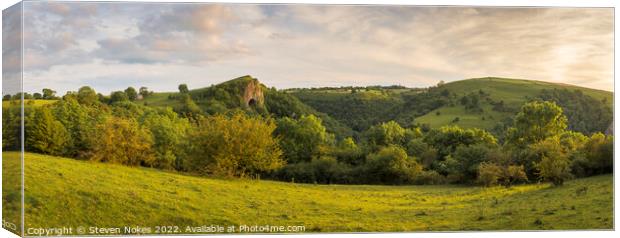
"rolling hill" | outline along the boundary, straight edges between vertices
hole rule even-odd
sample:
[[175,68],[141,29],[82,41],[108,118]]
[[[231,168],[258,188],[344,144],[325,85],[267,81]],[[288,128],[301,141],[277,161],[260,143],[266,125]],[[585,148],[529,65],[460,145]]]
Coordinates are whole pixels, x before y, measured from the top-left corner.
[[[295,118],[304,115],[312,114],[317,116],[322,119],[324,125],[329,132],[333,133],[339,138],[353,136],[354,131],[325,113],[320,112],[309,106],[303,103],[297,98],[285,92],[279,91],[273,88],[269,88],[259,82],[256,78],[246,75],[208,87],[189,90],[189,94],[195,103],[205,112],[210,114],[221,113],[231,109],[240,109],[265,115],[270,115],[277,118],[286,116]],[[180,105],[179,97],[179,93],[171,92],[163,92],[161,93],[154,93],[141,101],[146,105],[156,107],[170,107],[175,108]],[[255,105],[249,105],[252,100],[259,102]]]
[[[234,179],[228,180],[195,177],[145,168],[138,168],[25,153],[25,196],[26,227],[94,226],[105,227],[177,225],[185,232],[186,226],[217,225],[265,225],[305,226],[305,232],[423,231],[488,230],[591,229],[613,229],[613,175],[605,175],[569,181],[559,188],[545,184],[532,184],[515,186],[510,188],[498,187],[487,188],[446,185],[403,186],[343,185],[320,185]],[[18,182],[20,166],[18,152],[3,152],[3,217],[8,220],[17,220],[20,198]]]
[[532,100],[551,100],[562,106],[569,120],[569,129],[580,131],[588,134],[597,131],[604,131],[612,121],[612,112],[613,92],[598,90],[569,85],[529,80],[498,78],[476,78],[452,82],[423,90],[417,89],[404,89],[376,88],[361,90],[294,89],[289,91],[304,103],[330,116],[357,131],[362,131],[377,123],[394,120],[405,126],[424,124],[434,128],[446,125],[456,125],[466,128],[475,127],[498,132],[518,111],[522,104]]
[[[416,123],[428,124],[432,127],[436,127],[448,124],[455,124],[465,128],[474,127],[483,128],[488,130],[492,129],[499,122],[514,115],[523,104],[528,101],[540,97],[542,90],[566,90],[570,92],[577,90],[581,91],[585,95],[599,101],[604,101],[605,106],[612,108],[613,97],[613,93],[606,91],[586,88],[563,84],[556,84],[547,82],[528,80],[497,78],[479,78],[447,83],[442,88],[448,90],[458,97],[466,95],[470,93],[478,93],[481,89],[487,96],[489,100],[481,101],[481,107],[484,112],[468,112],[463,105],[445,105],[434,110],[420,117],[416,118]],[[504,107],[508,110],[500,111],[495,111],[491,102],[500,102],[503,101]],[[599,129],[603,132],[611,121],[612,115],[610,114],[605,118],[600,118],[605,121],[605,126]],[[460,121],[452,123],[453,119],[459,117]],[[561,101],[556,103],[563,104]]]

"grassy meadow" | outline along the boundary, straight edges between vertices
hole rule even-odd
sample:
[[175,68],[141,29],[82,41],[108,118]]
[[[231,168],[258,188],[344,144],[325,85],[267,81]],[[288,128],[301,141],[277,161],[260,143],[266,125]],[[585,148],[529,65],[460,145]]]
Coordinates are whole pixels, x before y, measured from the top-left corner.
[[[604,175],[567,181],[564,186],[553,187],[546,183],[522,185],[511,187],[478,187],[447,185],[401,186],[343,185],[320,185],[234,179],[228,180],[196,177],[158,170],[92,162],[35,154],[26,152],[25,159],[26,227],[84,226],[115,227],[130,225],[149,226],[166,225],[191,226],[210,225],[304,225],[307,232],[422,231],[587,229],[613,229],[613,175]],[[20,163],[17,152],[5,152],[3,158],[3,196],[6,218],[17,217],[9,209],[19,207],[19,188],[17,183],[9,183],[7,179],[15,176]]]
[[[496,101],[502,100],[507,107],[518,108],[530,99],[535,97],[544,89],[548,90],[557,89],[580,90],[585,94],[597,100],[606,99],[610,106],[613,101],[613,94],[607,91],[585,88],[571,85],[545,82],[541,81],[498,78],[476,78],[446,83],[443,87],[453,93],[460,96],[465,94],[482,90],[489,95],[490,98]],[[465,128],[480,128],[488,130],[493,128],[497,122],[509,117],[514,113],[504,113],[491,110],[491,105],[483,102],[482,107],[484,113],[475,113],[467,112],[461,105],[455,106],[445,105],[430,112],[420,117],[415,118],[415,121],[422,124],[427,124],[434,128],[452,124]],[[458,117],[459,121],[453,122]]]
[[[52,104],[56,102],[58,100],[50,100],[30,99],[26,99],[28,100],[24,100],[24,105],[25,107],[34,106],[40,106]],[[19,105],[19,101],[15,100],[16,101],[2,101],[2,107],[5,108],[14,107],[18,107]]]

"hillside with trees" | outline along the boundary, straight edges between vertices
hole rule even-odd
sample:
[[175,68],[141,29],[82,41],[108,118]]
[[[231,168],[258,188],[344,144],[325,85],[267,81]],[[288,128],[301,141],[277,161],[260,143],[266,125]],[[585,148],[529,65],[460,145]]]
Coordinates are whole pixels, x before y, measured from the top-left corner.
[[325,113],[356,131],[361,132],[378,123],[393,120],[404,126],[419,126],[426,129],[454,125],[464,128],[478,128],[487,130],[503,140],[503,131],[511,124],[514,116],[525,103],[533,101],[553,101],[562,106],[569,121],[569,129],[588,134],[606,131],[612,120],[612,93],[604,91],[568,85],[528,80],[497,78],[476,78],[446,83],[440,82],[435,86],[427,88],[381,87],[377,86],[361,87],[294,89],[286,90],[317,110]]
[[[511,186],[515,184],[548,181],[559,186],[569,179],[613,172],[613,136],[601,133],[612,114],[609,106],[611,93],[546,83],[491,79],[466,80],[424,89],[409,89],[397,86],[336,89],[332,88],[281,90],[269,88],[250,76],[246,76],[205,88],[191,89],[185,84],[179,85],[179,93],[155,93],[142,86],[138,91],[131,87],[104,96],[87,85],[59,97],[50,89],[43,90],[44,98],[26,100],[24,108],[26,151],[37,153],[105,163],[145,167],[209,177],[234,177],[257,178],[306,183],[345,184],[442,184],[446,183]],[[20,105],[13,94],[3,102],[3,150],[19,150]],[[447,108],[459,108],[462,119],[444,125],[420,124],[425,117],[452,117]],[[476,123],[487,125],[499,119],[502,126],[460,126],[467,121],[466,114],[490,118]],[[584,126],[582,120],[599,120]]]

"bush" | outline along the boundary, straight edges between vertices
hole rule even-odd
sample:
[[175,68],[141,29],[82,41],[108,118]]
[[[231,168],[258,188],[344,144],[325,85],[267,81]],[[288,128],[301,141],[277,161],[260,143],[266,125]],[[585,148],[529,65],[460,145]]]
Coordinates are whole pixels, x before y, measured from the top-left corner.
[[555,186],[562,185],[564,181],[571,178],[572,176],[570,168],[570,160],[560,144],[559,137],[551,137],[544,140],[531,146],[532,150],[540,157],[540,161],[534,165],[538,169],[540,178],[544,180],[552,182]]
[[462,175],[461,182],[473,182],[476,178],[479,168],[480,163],[488,160],[487,156],[489,152],[489,148],[484,145],[473,145],[469,146],[459,146],[456,150],[453,156],[457,160],[456,167],[452,170]]
[[274,173],[274,177],[280,180],[286,181],[306,183],[310,183],[331,184],[335,183],[340,184],[346,184],[356,182],[351,176],[351,167],[338,162],[335,158],[329,157],[323,157],[321,158],[316,158],[309,162],[302,162],[294,164],[290,164],[285,166],[276,172]]
[[109,117],[102,124],[97,126],[96,130],[98,135],[93,149],[88,154],[91,160],[96,161],[107,162],[135,166],[141,165],[144,166],[152,167],[154,159],[154,153],[152,149],[153,142],[151,133],[147,129],[142,127],[133,119],[125,119],[114,117]]
[[422,170],[422,166],[417,163],[414,158],[408,157],[404,149],[398,146],[383,147],[379,152],[369,155],[364,169],[368,183],[391,184],[402,184],[413,183]]
[[508,187],[515,183],[528,181],[523,165],[509,165],[505,170],[504,175],[502,179],[502,184]]
[[331,154],[336,157],[338,161],[348,164],[353,165],[361,165],[364,161],[364,154],[362,150],[356,145],[354,140],[350,137],[349,137],[339,142],[337,147],[333,148]]
[[438,151],[438,157],[442,158],[453,153],[458,147],[463,145],[466,146],[477,144],[496,145],[497,139],[492,135],[486,131],[478,129],[463,129],[457,126],[445,126],[440,128],[431,130],[424,138],[424,142],[439,150]]
[[479,165],[478,170],[478,175],[477,182],[485,186],[491,186],[499,184],[503,185],[508,187],[517,182],[527,181],[527,177],[525,174],[523,166],[511,165],[505,166],[501,165],[491,162],[484,162]]
[[585,155],[593,171],[592,174],[609,173],[613,171],[613,136],[606,136],[601,133],[595,133],[586,144],[584,148]]
[[249,117],[241,113],[236,113],[231,118],[221,115],[211,116],[200,119],[197,127],[188,133],[187,153],[184,160],[184,166],[186,170],[203,175],[211,175],[231,177],[241,177],[258,175],[263,172],[269,172],[282,167],[285,163],[282,158],[282,152],[278,144],[278,140],[271,136],[276,126],[273,120],[266,120]]
[[424,170],[419,173],[415,178],[413,183],[416,184],[429,185],[433,185],[442,184],[446,183],[446,178],[437,172],[433,170]]
[[541,162],[537,164],[541,178],[552,183],[557,186],[562,185],[565,180],[572,178],[572,175],[570,171],[570,165],[568,159],[564,158],[554,158],[543,156]]
[[493,163],[481,163],[478,168],[478,177],[477,181],[481,184],[485,186],[492,186],[498,184],[498,182],[503,175],[503,172],[501,167]]

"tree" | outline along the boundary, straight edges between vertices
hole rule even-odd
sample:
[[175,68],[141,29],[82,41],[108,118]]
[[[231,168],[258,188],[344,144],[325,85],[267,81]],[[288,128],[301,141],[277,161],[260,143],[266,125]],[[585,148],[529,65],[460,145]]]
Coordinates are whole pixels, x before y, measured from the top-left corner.
[[393,121],[388,122],[373,126],[366,131],[365,134],[369,145],[375,149],[380,146],[395,145],[403,145],[405,141],[406,130],[400,126],[397,122]]
[[55,117],[67,130],[70,134],[71,141],[68,144],[64,155],[71,157],[88,158],[87,153],[92,150],[93,145],[97,143],[95,140],[99,137],[97,134],[96,125],[103,123],[103,118],[108,114],[107,111],[100,108],[89,107],[79,103],[77,98],[74,94],[65,95],[64,100],[61,100],[53,105],[52,110]]
[[265,172],[269,172],[282,167],[286,163],[282,159],[282,152],[279,147],[278,140],[271,136],[276,127],[275,123],[271,120],[249,117],[241,113],[236,113],[230,118],[220,115],[205,117],[200,119],[197,127],[188,133],[187,153],[185,169],[203,175],[211,175],[231,177],[240,177],[253,176]]
[[61,155],[65,150],[65,146],[68,144],[70,135],[62,124],[54,118],[49,108],[45,107],[36,107],[31,115],[27,117],[25,130],[26,138],[26,145],[34,151],[54,155]]
[[154,153],[152,149],[153,141],[150,131],[145,128],[140,126],[134,119],[127,119],[115,117],[107,117],[105,121],[97,126],[99,137],[98,137],[91,154],[91,160],[96,161],[135,166],[139,165],[153,167],[155,159]]
[[535,101],[533,102],[527,103],[522,107],[520,112],[515,116],[513,127],[509,128],[507,138],[507,142],[521,147],[539,142],[549,137],[561,134],[566,128],[567,120],[563,113],[562,109],[553,102],[546,101],[542,102]]
[[33,96],[34,99],[42,99],[42,94],[40,93],[34,93]]
[[485,186],[492,186],[497,184],[499,180],[502,176],[502,168],[499,166],[493,163],[481,163],[478,167],[478,179],[477,179],[479,183],[484,185]]
[[457,171],[461,177],[461,182],[465,182],[474,181],[478,172],[479,166],[482,162],[488,161],[487,156],[489,152],[489,148],[486,147],[486,145],[476,144],[478,145],[463,146],[459,146],[456,150],[453,156],[457,161],[455,170],[453,171]]
[[274,133],[275,135],[280,137],[280,145],[284,152],[285,157],[288,162],[294,163],[304,161],[309,161],[314,157],[318,157],[326,152],[326,147],[332,143],[333,139],[333,135],[327,133],[326,129],[322,124],[322,120],[313,115],[309,115],[307,116],[303,116],[297,120],[286,117],[282,118],[277,121],[277,128]]
[[504,165],[497,164],[494,162],[482,162],[478,167],[478,176],[477,181],[481,184],[486,186],[490,186],[498,184],[502,184],[507,187],[511,186],[513,183],[521,181],[527,181],[527,177],[524,171],[523,166],[509,165],[508,166]]
[[613,136],[607,136],[601,133],[594,133],[584,145],[583,150],[587,164],[588,174],[594,174],[609,173],[613,171]]
[[21,117],[21,107],[8,106],[8,107],[3,106],[2,111],[2,148],[8,150],[19,150],[21,146]]
[[389,147],[384,147],[376,153],[369,155],[364,173],[366,178],[368,179],[370,183],[393,184],[400,184],[411,183],[415,181],[416,176],[422,172],[422,167],[412,158],[408,157],[404,149],[399,146],[391,145]]
[[507,167],[505,167],[504,172],[502,184],[503,182],[504,186],[509,187],[516,182],[524,181],[528,181],[523,165],[510,165]]
[[538,170],[539,177],[544,180],[552,182],[555,186],[562,185],[565,180],[572,178],[570,167],[571,163],[569,158],[561,146],[558,135],[546,139],[530,146],[530,147],[540,159],[539,162],[535,162],[535,166]]
[[54,99],[56,98],[55,93],[56,95],[56,91],[54,91],[48,88],[44,88],[42,91],[43,95],[42,94],[43,99]]
[[189,94],[184,94],[179,97],[180,105],[175,108],[175,111],[180,114],[187,118],[194,118],[202,114],[202,110],[201,109],[192,99]]
[[151,95],[152,92],[148,91],[148,88],[143,86],[139,88],[139,94],[141,95],[143,99],[150,95]]
[[98,97],[96,92],[92,88],[87,86],[83,86],[78,90],[77,97],[78,102],[81,104],[89,106],[94,105],[97,101],[98,103]]
[[128,87],[128,88],[124,90],[125,94],[126,94],[128,99],[131,101],[135,101],[137,99],[138,95],[137,91],[132,87]]
[[189,90],[187,85],[185,84],[180,84],[178,87],[180,93],[185,94],[189,93]]
[[409,141],[406,146],[407,153],[409,156],[413,156],[419,159],[419,161],[423,166],[425,168],[431,168],[431,165],[436,162],[437,156],[437,150],[428,144],[424,142],[422,138],[417,138],[419,139],[414,139]]
[[114,91],[116,92],[112,92],[110,99],[110,104],[117,102],[128,101],[129,99],[129,98],[125,92],[121,91]]
[[356,165],[363,163],[364,155],[362,150],[355,142],[352,137],[347,137],[339,142],[337,146],[332,150],[332,155],[336,157],[338,161],[343,162],[347,164]]
[[190,127],[189,121],[185,118],[181,118],[169,108],[160,111],[150,110],[144,113],[141,119],[141,124],[151,132],[153,143],[153,149],[155,153],[155,159],[152,164],[153,167],[171,170],[182,168],[182,162],[180,159],[183,150],[182,146],[186,139],[187,132]]
[[424,142],[439,150],[437,155],[441,158],[454,152],[456,148],[462,145],[484,144],[492,146],[497,144],[497,139],[491,134],[486,131],[477,128],[471,129],[463,129],[457,126],[445,126],[440,128],[431,130],[424,138]]

